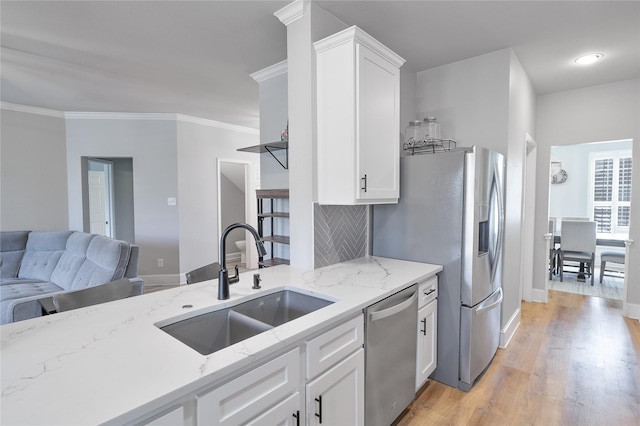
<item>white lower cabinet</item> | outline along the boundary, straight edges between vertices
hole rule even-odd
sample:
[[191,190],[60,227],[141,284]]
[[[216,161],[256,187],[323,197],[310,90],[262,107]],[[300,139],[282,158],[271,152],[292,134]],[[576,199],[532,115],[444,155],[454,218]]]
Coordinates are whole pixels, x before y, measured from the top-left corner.
[[314,380],[306,385],[307,425],[364,425],[364,349],[361,348],[344,360],[336,365]]
[[437,356],[437,300],[434,300],[418,310],[417,353],[417,359],[416,390],[418,390],[427,380],[429,376],[436,368]]
[[302,396],[300,392],[297,392],[291,396],[264,413],[253,419],[246,424],[248,426],[262,426],[266,425],[281,426],[299,426],[305,424],[301,416],[303,416],[302,407]]
[[268,417],[268,413],[279,403],[298,391],[300,380],[300,351],[298,347],[277,358],[258,366],[254,369],[210,391],[197,395],[197,424],[202,425],[236,425],[245,424],[252,421],[256,418],[263,417],[263,424],[271,424],[273,419],[280,418],[280,412],[273,413],[274,418]]

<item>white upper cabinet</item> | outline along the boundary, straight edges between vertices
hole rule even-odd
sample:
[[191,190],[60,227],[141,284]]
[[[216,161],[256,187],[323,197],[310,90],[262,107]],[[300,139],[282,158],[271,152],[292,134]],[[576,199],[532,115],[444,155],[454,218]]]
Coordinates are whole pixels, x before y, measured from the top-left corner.
[[317,58],[317,99],[318,201],[322,204],[346,205],[365,204],[397,203],[399,195],[399,148],[400,144],[399,113],[399,67],[404,63],[403,59],[360,29],[354,26],[315,43]]

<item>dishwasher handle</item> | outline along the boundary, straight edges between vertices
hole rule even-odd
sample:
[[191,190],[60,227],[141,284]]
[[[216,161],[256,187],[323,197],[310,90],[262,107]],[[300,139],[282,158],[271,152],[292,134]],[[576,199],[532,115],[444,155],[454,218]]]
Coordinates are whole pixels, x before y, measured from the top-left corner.
[[373,322],[396,314],[400,312],[408,307],[413,303],[417,296],[417,292],[414,292],[410,297],[403,301],[397,304],[383,310],[374,312],[369,314],[369,321]]

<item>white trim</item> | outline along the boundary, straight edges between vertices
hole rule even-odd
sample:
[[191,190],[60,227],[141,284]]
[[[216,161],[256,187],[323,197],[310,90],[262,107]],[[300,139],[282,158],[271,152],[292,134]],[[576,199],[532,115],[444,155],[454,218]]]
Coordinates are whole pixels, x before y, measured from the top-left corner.
[[[532,290],[532,302],[545,303],[545,305],[548,301],[548,293],[546,289],[539,289],[535,288],[533,289]],[[547,270],[545,273],[545,277],[547,276],[548,272]]]
[[54,117],[59,118],[66,118],[63,112],[55,110],[37,107],[23,105],[10,103],[2,101],[0,104],[1,109],[19,112],[41,115]]
[[167,274],[165,275],[140,275],[139,278],[143,279],[145,285],[155,286],[162,285],[176,285],[182,282],[186,282],[185,274]]
[[91,119],[122,120],[177,120],[177,114],[173,113],[139,113],[117,112],[94,112],[72,111],[65,111],[64,115],[66,119]]
[[638,304],[624,303],[623,308],[623,316],[633,319],[637,319],[640,320],[640,304]]
[[521,320],[521,310],[519,307],[513,314],[509,320],[506,326],[500,333],[500,340],[499,347],[503,349],[506,348],[515,334],[516,331],[519,327]]
[[179,121],[202,125],[257,135],[259,135],[259,129],[251,128],[192,116],[176,113],[137,113],[115,112],[65,112],[63,116],[67,119],[87,119],[126,120],[156,120]]
[[234,131],[246,133],[254,135],[259,135],[260,133],[259,129],[252,128],[228,123],[221,122],[213,120],[195,117],[187,115],[180,114],[176,114],[176,120],[186,122],[224,129]]
[[239,252],[232,252],[234,253],[229,253],[225,255],[227,265],[230,265],[232,262],[237,261],[239,262],[241,259],[241,253]]
[[286,27],[290,24],[303,17],[306,4],[310,0],[294,0],[293,2],[275,12],[274,14]]
[[360,28],[356,26],[353,26],[314,43],[316,53],[320,53],[324,51],[349,42],[355,41],[371,50],[387,60],[395,66],[400,67],[405,63],[405,59],[401,57]]
[[263,69],[250,74],[250,77],[259,83],[277,76],[285,74],[289,71],[286,58],[285,60]]

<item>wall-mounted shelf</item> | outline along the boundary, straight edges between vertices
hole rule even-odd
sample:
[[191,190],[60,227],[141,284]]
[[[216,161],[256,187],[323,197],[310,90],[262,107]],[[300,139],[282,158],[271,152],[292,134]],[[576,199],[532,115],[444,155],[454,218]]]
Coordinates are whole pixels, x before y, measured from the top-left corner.
[[[290,237],[285,235],[265,235],[264,230],[264,221],[266,218],[269,222],[271,232],[273,232],[274,226],[274,222],[279,219],[289,219],[289,212],[283,211],[274,211],[275,204],[273,200],[280,199],[289,199],[289,189],[266,189],[264,190],[256,190],[256,196],[258,203],[258,232],[264,242],[269,242],[271,246],[271,256],[273,256],[274,250],[274,243],[288,245],[290,242]],[[261,257],[259,263],[260,267],[265,267],[283,264],[289,264],[289,260],[280,258],[263,259]],[[265,211],[264,201],[269,199],[269,210]]]
[[[268,152],[284,169],[288,169],[288,141],[278,141],[237,149],[237,151],[255,153],[263,153]],[[281,150],[285,150],[285,155],[284,164],[275,156],[274,152]]]

